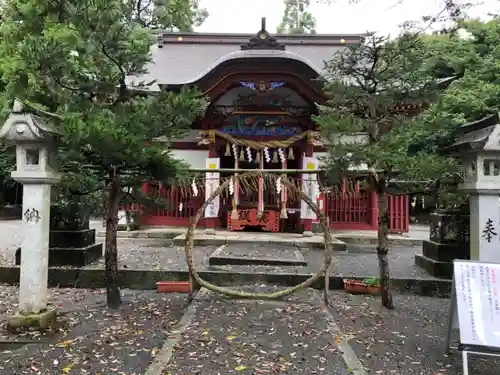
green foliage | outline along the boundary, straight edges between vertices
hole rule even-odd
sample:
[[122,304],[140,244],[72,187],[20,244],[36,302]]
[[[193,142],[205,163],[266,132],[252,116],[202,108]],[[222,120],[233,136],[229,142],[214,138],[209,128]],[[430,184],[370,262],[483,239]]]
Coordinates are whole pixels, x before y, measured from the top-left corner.
[[[185,30],[201,21],[198,2],[193,0],[165,1],[111,1],[107,0],[66,2],[62,4],[34,0],[26,1],[11,0],[6,3],[5,21],[0,30],[3,41],[0,52],[6,57],[0,66],[9,97],[17,96],[43,109],[58,113],[61,119],[58,125],[63,133],[61,151],[62,170],[67,174],[58,190],[61,198],[57,202],[80,202],[85,192],[94,192],[108,185],[112,178],[125,190],[138,192],[141,181],[153,179],[164,181],[175,179],[185,166],[171,157],[166,142],[150,142],[160,136],[167,140],[181,135],[196,118],[204,113],[206,102],[196,91],[187,89],[175,94],[170,92],[150,93],[151,82],[136,82],[132,86],[130,76],[139,77],[146,72],[146,66],[150,61],[150,49],[154,43],[154,36],[148,27]],[[99,203],[99,196],[85,201]]]
[[363,283],[367,286],[375,287],[379,287],[380,285],[380,278],[378,277],[371,277],[363,280]]
[[[459,127],[464,124],[473,121],[500,111],[500,67],[498,63],[500,56],[498,46],[500,42],[500,18],[497,17],[488,22],[472,21],[462,22],[458,25],[464,32],[423,38],[423,49],[426,60],[426,67],[432,75],[439,76],[444,72],[450,72],[457,76],[456,80],[443,92],[439,99],[420,115],[420,119],[435,131],[420,137],[416,144],[418,148],[440,147],[451,144]],[[439,191],[439,206],[448,209],[461,209],[467,206],[467,195],[455,192]],[[448,172],[453,172],[459,176],[458,169],[460,160],[456,160]]]
[[[336,55],[327,64],[326,90],[330,98],[327,104],[319,107],[319,114],[315,119],[331,144],[327,164],[330,176],[337,180],[354,168],[368,170],[374,182],[382,180],[384,184],[376,187],[385,189],[384,183],[397,175],[399,179],[418,181],[433,179],[443,176],[453,161],[442,157],[434,150],[409,150],[415,141],[435,131],[419,117],[403,112],[400,108],[411,104],[426,105],[436,99],[439,91],[436,85],[425,69],[421,41],[416,35],[406,34],[389,43],[387,39],[374,36],[368,39],[365,44],[350,46],[343,52]],[[357,141],[346,141],[349,135]]]
[[277,33],[282,34],[302,34],[307,33],[314,34],[315,32],[316,22],[314,16],[307,10],[310,5],[310,0],[284,0],[285,8],[281,23],[277,26]]

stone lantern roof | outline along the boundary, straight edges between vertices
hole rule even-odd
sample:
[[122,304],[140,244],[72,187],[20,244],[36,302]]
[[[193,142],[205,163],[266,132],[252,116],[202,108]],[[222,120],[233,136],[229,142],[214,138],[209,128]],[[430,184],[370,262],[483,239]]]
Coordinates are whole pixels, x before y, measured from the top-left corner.
[[58,116],[47,112],[36,109],[22,102],[18,99],[15,99],[11,113],[0,130],[0,137],[10,141],[21,143],[24,142],[42,142],[49,141],[60,135],[53,125],[47,122],[37,114],[48,116],[53,118]]
[[488,116],[476,121],[460,126],[456,142],[442,150],[449,154],[465,154],[476,153],[481,151],[485,152],[492,151],[496,152],[500,151],[500,114],[496,112],[496,114]]

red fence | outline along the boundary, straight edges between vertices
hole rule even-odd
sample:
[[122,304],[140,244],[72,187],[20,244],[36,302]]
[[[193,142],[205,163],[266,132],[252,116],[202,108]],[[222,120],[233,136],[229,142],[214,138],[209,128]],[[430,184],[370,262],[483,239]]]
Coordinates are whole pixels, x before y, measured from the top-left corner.
[[408,196],[399,196],[389,195],[388,203],[389,207],[389,232],[402,233],[409,231],[409,201]]
[[[378,212],[375,194],[362,190],[352,192],[342,191],[327,194],[324,199],[324,209],[330,223],[330,228],[337,230],[375,230],[378,226]],[[147,193],[156,198],[160,198],[167,203],[167,207],[146,209],[142,214],[141,223],[145,225],[174,226],[187,226],[190,222],[190,218],[194,216],[203,203],[205,195],[203,188],[198,188],[198,194],[194,196],[191,188],[166,187],[150,184],[147,189]],[[407,196],[395,196],[389,195],[389,231],[402,233],[409,231],[409,205]],[[225,217],[230,201],[225,197],[221,197],[220,217]],[[287,207],[299,209],[300,205],[290,200]],[[204,219],[198,224],[204,226]],[[224,221],[218,224],[225,225]]]

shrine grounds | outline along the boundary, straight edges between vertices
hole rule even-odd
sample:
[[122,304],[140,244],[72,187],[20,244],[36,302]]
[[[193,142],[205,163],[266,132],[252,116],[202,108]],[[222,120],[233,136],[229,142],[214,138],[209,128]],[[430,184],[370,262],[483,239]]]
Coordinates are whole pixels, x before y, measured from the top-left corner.
[[[59,332],[8,334],[3,324],[0,333],[0,375],[27,374],[102,374],[152,375],[277,374],[382,374],[455,375],[462,374],[460,354],[453,352],[447,357],[444,352],[449,304],[449,298],[444,298],[450,283],[431,278],[413,265],[413,255],[422,251],[419,246],[393,245],[390,258],[391,272],[396,281],[395,310],[391,311],[382,308],[377,297],[346,294],[342,289],[330,291],[330,307],[325,306],[320,297],[322,290],[305,290],[279,301],[254,301],[223,298],[202,289],[190,305],[184,294],[158,294],[153,289],[155,280],[164,276],[183,278],[186,268],[183,249],[164,239],[119,239],[119,266],[129,288],[123,288],[123,306],[115,311],[106,309],[105,292],[102,288],[103,261],[81,269],[63,268],[52,270],[51,283],[56,286],[59,275],[63,284],[74,284],[75,288],[50,288],[50,302],[59,312],[61,326]],[[219,246],[197,246],[195,250],[196,266],[205,275],[222,284],[236,283],[246,290],[273,290],[285,286],[270,285],[270,281],[293,283],[315,270],[322,262],[322,251],[301,249],[273,244],[260,246],[242,245],[228,246],[214,255],[252,258],[261,256],[267,249],[283,259],[299,259],[298,263],[284,266],[232,265],[211,265],[209,258]],[[331,273],[333,281],[346,277],[368,277],[378,274],[374,245],[350,246],[348,254],[335,254]],[[14,273],[14,255],[23,235],[15,222],[0,222],[0,275],[5,283]],[[17,287],[3,284],[0,288],[0,315],[3,319],[16,310]],[[476,357],[471,360],[471,374],[498,375],[500,360]],[[300,253],[308,265],[300,264]]]

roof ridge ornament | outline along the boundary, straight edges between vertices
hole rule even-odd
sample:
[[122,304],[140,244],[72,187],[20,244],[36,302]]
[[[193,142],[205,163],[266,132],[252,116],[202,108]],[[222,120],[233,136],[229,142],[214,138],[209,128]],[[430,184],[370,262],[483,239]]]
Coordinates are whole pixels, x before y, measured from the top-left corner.
[[241,45],[241,51],[252,50],[280,50],[284,51],[286,48],[284,44],[278,43],[275,37],[271,36],[266,29],[266,18],[262,16],[261,23],[261,29],[255,36],[251,37],[249,41]]

